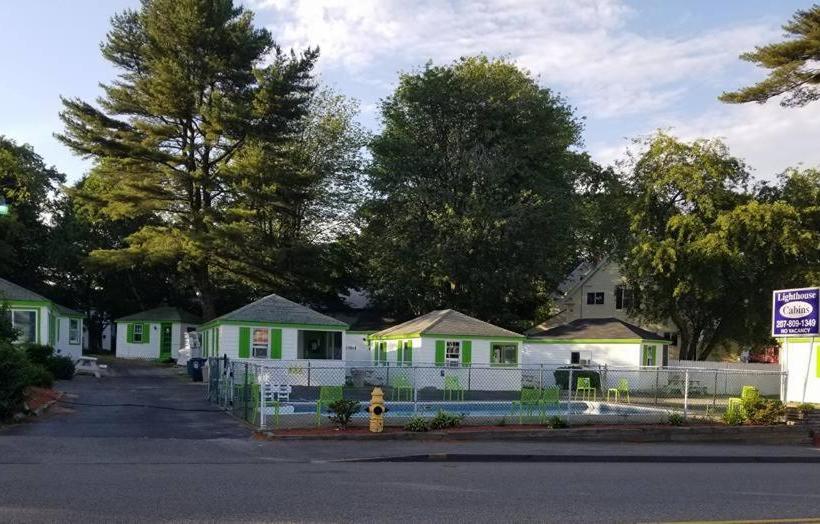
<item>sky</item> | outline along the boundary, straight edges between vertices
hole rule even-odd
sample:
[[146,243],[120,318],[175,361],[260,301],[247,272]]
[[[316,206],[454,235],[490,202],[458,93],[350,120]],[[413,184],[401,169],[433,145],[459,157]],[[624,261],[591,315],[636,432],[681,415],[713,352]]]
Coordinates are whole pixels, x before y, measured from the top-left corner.
[[[477,54],[508,58],[531,72],[543,86],[561,94],[585,120],[584,149],[605,166],[621,158],[632,140],[662,129],[686,140],[703,137],[724,139],[733,154],[745,160],[757,178],[772,179],[789,166],[820,166],[820,103],[797,109],[781,108],[775,101],[765,104],[725,105],[716,100],[719,94],[764,78],[766,72],[737,59],[740,53],[782,38],[781,26],[798,9],[811,7],[811,0],[741,0],[672,2],[655,0],[243,0],[256,14],[256,23],[270,29],[277,42],[285,48],[320,47],[319,73],[321,82],[360,102],[360,121],[373,131],[379,131],[379,101],[393,92],[400,73],[418,71],[427,61],[443,65],[463,56]],[[139,4],[138,0],[32,0],[4,3],[0,21],[0,134],[32,145],[39,154],[75,182],[89,169],[90,161],[75,156],[52,136],[60,130],[60,96],[92,100],[100,94],[99,84],[111,81],[117,73],[100,55],[99,48],[114,13]]]

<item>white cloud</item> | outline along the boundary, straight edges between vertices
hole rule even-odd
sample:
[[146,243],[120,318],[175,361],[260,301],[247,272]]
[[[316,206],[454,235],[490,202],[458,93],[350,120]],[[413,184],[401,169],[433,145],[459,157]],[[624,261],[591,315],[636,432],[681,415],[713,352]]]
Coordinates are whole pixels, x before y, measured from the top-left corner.
[[[783,108],[775,100],[765,104],[721,105],[712,110],[697,116],[657,118],[642,132],[647,135],[658,129],[663,129],[683,140],[692,140],[698,138],[720,138],[726,143],[733,155],[747,162],[756,178],[772,179],[787,168],[801,165],[805,167],[820,166],[820,149],[817,145],[817,138],[820,134],[820,103],[800,108]],[[629,141],[623,138],[613,143],[591,144],[591,153],[594,159],[602,164],[609,165],[624,157]]]
[[[340,67],[357,76],[373,76],[372,66],[381,63],[420,65],[428,59],[446,62],[465,55],[484,53],[494,56],[509,56],[541,77],[543,82],[571,94],[583,113],[594,118],[607,118],[663,109],[685,96],[692,78],[710,79],[729,64],[736,63],[737,55],[774,33],[773,28],[755,25],[725,28],[680,39],[658,36],[644,36],[625,29],[624,24],[634,13],[621,0],[493,0],[442,2],[435,0],[404,1],[400,0],[256,0],[250,3],[255,10],[271,14],[275,22],[269,25],[279,43],[289,47],[321,46],[323,67]],[[375,73],[395,75],[396,66]]]

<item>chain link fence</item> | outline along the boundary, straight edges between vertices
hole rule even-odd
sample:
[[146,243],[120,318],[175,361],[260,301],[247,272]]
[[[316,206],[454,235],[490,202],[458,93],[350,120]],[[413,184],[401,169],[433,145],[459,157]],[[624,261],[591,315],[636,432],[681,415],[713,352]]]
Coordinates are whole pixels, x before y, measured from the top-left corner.
[[352,425],[366,425],[368,414],[364,411],[374,387],[381,387],[388,407],[384,424],[403,427],[413,417],[431,418],[440,412],[461,416],[463,425],[554,424],[559,420],[567,425],[667,423],[671,418],[719,420],[745,386],[754,386],[764,398],[782,398],[786,373],[777,371],[750,371],[730,369],[583,366],[551,365],[505,367],[495,366],[438,366],[434,364],[416,364],[408,366],[362,364],[333,361],[326,365],[310,361],[254,361],[211,358],[207,367],[210,400],[240,418],[262,429],[286,429],[330,425],[328,405],[338,397],[360,401],[362,409],[352,420]]

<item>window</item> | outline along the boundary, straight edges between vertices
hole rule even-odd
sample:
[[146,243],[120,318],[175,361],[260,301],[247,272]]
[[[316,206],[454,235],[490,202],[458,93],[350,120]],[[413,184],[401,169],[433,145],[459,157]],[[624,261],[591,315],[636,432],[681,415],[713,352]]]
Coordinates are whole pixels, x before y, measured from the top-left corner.
[[631,308],[633,304],[633,294],[632,290],[624,286],[617,286],[615,289],[616,310],[627,310]]
[[142,343],[143,339],[143,324],[138,323],[133,325],[133,343]]
[[336,360],[342,360],[342,333],[333,331],[308,331],[300,330],[298,337],[298,346],[297,350],[298,358],[303,359]]
[[19,335],[16,341],[24,343],[31,342],[36,342],[37,328],[36,321],[37,315],[36,311],[25,311],[13,310],[11,313],[11,319],[12,327],[18,331]]
[[580,352],[571,352],[571,355],[570,364],[580,364]]
[[446,341],[445,361],[447,366],[454,367],[459,367],[460,362],[461,350],[461,346],[460,342],[456,341]]
[[652,345],[643,345],[642,366],[657,366],[656,353],[656,347]]
[[80,336],[81,338],[80,329],[80,319],[70,318],[69,321],[69,344],[75,345],[80,344]]
[[604,305],[604,292],[587,292],[587,305]]
[[254,328],[252,335],[252,356],[255,358],[266,358],[268,353],[269,343],[269,330],[266,328]]
[[517,344],[503,344],[499,343],[491,345],[491,364],[505,366],[517,365]]
[[397,343],[397,354],[396,359],[399,366],[405,365],[408,366],[412,364],[412,341],[402,341],[398,340]]

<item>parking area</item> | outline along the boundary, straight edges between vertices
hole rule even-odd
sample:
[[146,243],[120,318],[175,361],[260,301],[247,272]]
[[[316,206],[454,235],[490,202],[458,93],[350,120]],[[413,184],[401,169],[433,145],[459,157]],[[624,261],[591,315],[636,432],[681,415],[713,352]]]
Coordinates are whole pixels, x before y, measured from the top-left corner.
[[41,418],[0,429],[1,436],[22,435],[49,437],[117,437],[190,439],[249,438],[251,431],[240,422],[224,413],[205,399],[206,389],[202,383],[193,383],[176,367],[162,367],[152,363],[111,359],[104,376],[99,379],[84,375],[75,377],[72,381],[59,381],[55,387],[66,394],[62,401]]

